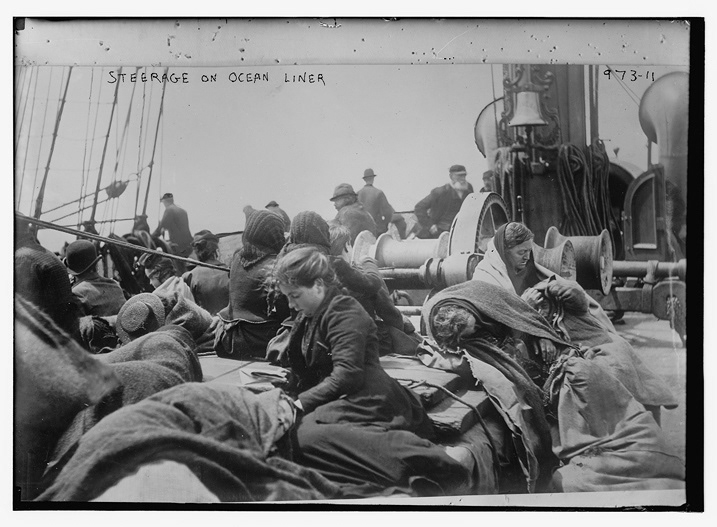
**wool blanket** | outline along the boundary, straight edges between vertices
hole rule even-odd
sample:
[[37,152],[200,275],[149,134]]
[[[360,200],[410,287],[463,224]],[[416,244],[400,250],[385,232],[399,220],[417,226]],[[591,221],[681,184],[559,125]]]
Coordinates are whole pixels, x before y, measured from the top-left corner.
[[86,501],[94,499],[143,467],[162,461],[171,461],[187,466],[208,491],[224,502],[330,499],[339,496],[339,489],[316,472],[288,460],[290,448],[279,448],[280,439],[286,440],[286,431],[292,423],[284,412],[286,396],[278,389],[255,394],[246,388],[188,382],[156,394],[138,403],[121,409],[108,416],[82,437],[76,451],[53,484],[38,499],[42,501]]
[[188,331],[178,326],[169,325],[139,338],[111,352],[95,356],[103,363],[107,365],[119,380],[119,386],[107,394],[97,403],[86,407],[75,416],[71,423],[59,439],[45,476],[45,484],[52,480],[74,449],[82,436],[104,418],[113,412],[125,406],[133,404],[163,390],[186,382],[201,381],[203,377],[200,364],[195,352],[195,344]]

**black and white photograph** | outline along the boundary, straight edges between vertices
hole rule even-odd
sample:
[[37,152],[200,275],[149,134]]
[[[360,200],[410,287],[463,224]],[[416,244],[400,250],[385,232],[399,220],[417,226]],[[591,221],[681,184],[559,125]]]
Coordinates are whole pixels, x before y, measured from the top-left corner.
[[[381,18],[377,17],[139,18],[15,18],[13,22],[13,282],[12,501],[14,510],[216,510],[367,509],[704,511],[702,287],[704,171],[704,18]],[[687,252],[692,253],[692,301],[687,303]],[[688,216],[693,235],[688,252]]]

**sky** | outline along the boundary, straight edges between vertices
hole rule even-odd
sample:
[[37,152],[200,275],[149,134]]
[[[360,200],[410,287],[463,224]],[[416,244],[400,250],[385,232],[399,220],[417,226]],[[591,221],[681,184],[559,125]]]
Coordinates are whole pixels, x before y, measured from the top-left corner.
[[[192,232],[207,229],[219,234],[243,229],[245,205],[262,208],[273,199],[292,216],[303,210],[314,210],[329,220],[336,214],[329,199],[336,184],[351,183],[357,191],[363,184],[363,170],[372,167],[377,175],[374,185],[383,190],[396,211],[410,211],[431,189],[448,181],[448,168],[455,163],[464,165],[477,191],[488,164],[475,145],[474,124],[480,111],[502,93],[502,65],[472,65],[268,66],[168,69],[177,83],[167,82],[147,205],[149,226],[156,226],[163,210],[158,199],[165,192],[173,192],[176,203],[188,211]],[[119,67],[72,67],[65,104],[53,146],[53,130],[69,68],[58,66],[27,66],[16,68],[16,113],[15,200],[18,211],[28,214],[35,210],[35,200],[52,148],[52,155],[42,210],[47,211],[86,195],[85,207],[92,204],[99,168],[102,164],[102,189],[115,179],[130,181],[122,197],[97,206],[95,220],[132,218],[144,205],[163,84],[151,77],[152,72],[162,76],[164,68],[123,68],[124,81],[119,80]],[[600,130],[609,152],[618,146],[620,158],[644,169],[647,163],[646,139],[637,119],[638,100],[650,82],[619,83],[604,76],[600,80]],[[61,219],[80,207],[76,204],[43,214],[42,218],[65,226],[77,225],[77,215]],[[74,239],[64,233],[41,231],[39,238],[50,250],[58,250],[64,241]],[[131,220],[97,226],[101,234],[130,232]],[[105,141],[116,88],[117,101],[105,151]],[[662,66],[654,69],[659,74],[680,69]],[[91,217],[87,208],[82,219]]]

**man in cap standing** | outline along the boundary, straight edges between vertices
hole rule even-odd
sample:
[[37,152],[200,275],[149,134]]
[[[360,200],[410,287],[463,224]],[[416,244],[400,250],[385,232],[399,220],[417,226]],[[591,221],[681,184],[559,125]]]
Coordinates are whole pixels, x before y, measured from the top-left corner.
[[416,204],[414,210],[421,229],[416,235],[420,238],[438,238],[441,233],[449,231],[453,221],[467,195],[473,193],[473,186],[466,181],[467,172],[463,165],[452,165],[449,170],[450,182],[440,187],[434,188],[429,195]]
[[282,219],[284,223],[284,232],[287,233],[290,231],[291,221],[290,217],[288,215],[284,210],[280,208],[277,202],[272,200],[264,207],[268,210],[274,213],[279,215]]
[[330,199],[333,203],[338,212],[336,217],[332,221],[341,225],[348,227],[351,233],[351,243],[353,244],[359,233],[365,230],[370,231],[375,237],[377,234],[377,229],[375,221],[358,200],[358,196],[351,185],[346,183],[342,183],[336,187],[333,195]]
[[365,185],[358,193],[358,199],[366,210],[372,217],[376,223],[377,231],[377,235],[387,232],[389,223],[393,223],[398,230],[399,236],[403,239],[406,233],[406,226],[405,219],[399,214],[395,213],[395,211],[388,201],[383,191],[377,188],[373,185],[376,175],[373,169],[369,168],[364,171],[364,177]]
[[[160,200],[165,207],[165,211],[159,225],[152,234],[153,238],[161,236],[163,230],[168,232],[174,254],[188,258],[192,251],[192,242],[193,238],[189,226],[187,212],[182,208],[176,205],[172,193],[165,193]],[[185,263],[175,260],[171,260],[181,275],[186,269]]]
[[117,315],[126,300],[124,293],[119,284],[113,279],[100,276],[97,271],[97,263],[100,258],[93,243],[87,240],[76,240],[67,246],[64,262],[70,274],[74,276],[74,283],[72,287],[72,293],[78,298],[83,316],[92,315],[102,317]]

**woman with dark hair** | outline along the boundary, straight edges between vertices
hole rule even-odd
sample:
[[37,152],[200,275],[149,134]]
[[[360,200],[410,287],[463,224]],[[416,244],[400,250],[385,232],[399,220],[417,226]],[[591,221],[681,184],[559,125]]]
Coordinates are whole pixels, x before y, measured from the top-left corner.
[[145,253],[138,261],[138,265],[144,268],[145,274],[153,288],[153,292],[158,293],[172,294],[176,293],[188,300],[195,302],[193,294],[190,288],[178,274],[176,268],[171,259],[149,253]]
[[315,469],[342,486],[347,494],[362,495],[394,487],[413,493],[428,489],[422,485],[432,485],[430,493],[450,492],[467,481],[468,471],[439,447],[428,441],[435,436],[432,425],[418,397],[389,376],[380,365],[376,324],[356,300],[343,293],[327,257],[314,248],[304,247],[290,252],[278,260],[274,272],[275,282],[298,314],[291,331],[285,365],[290,366],[293,377],[287,390],[295,399],[296,406],[304,414],[297,431],[300,463]]
[[[229,301],[229,272],[198,265],[181,277],[190,288],[197,304],[204,308],[213,315],[228,305]],[[219,246],[219,238],[210,231],[202,230],[194,235],[192,246],[199,261],[219,266],[226,267],[223,263],[218,260]]]
[[229,276],[229,305],[218,313],[220,320],[215,336],[215,349],[218,356],[240,360],[250,358],[265,359],[267,345],[281,327],[281,322],[290,315],[286,300],[274,294],[269,282],[276,257],[284,244],[283,220],[277,215],[267,210],[253,210],[248,216],[242,239],[243,245],[234,255]]

